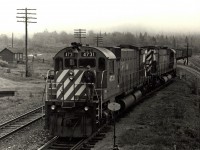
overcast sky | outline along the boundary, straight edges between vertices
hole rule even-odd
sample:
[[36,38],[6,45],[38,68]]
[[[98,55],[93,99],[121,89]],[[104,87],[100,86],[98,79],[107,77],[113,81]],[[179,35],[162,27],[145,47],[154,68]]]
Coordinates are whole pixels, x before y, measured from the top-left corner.
[[101,32],[124,31],[133,31],[133,28],[141,29],[152,32],[164,32],[168,31],[173,32],[182,32],[187,33],[196,32],[200,33],[200,0],[1,0],[0,11],[0,34],[12,34],[12,32],[16,35],[24,34],[24,24],[17,22],[17,12],[23,12],[16,9],[21,9],[26,7],[30,9],[38,9],[35,11],[29,11],[33,13],[37,12],[37,24],[29,24],[29,33],[32,34],[36,32],[42,32],[47,29],[49,31],[58,31],[56,32],[64,31],[73,33],[74,29],[82,28],[88,30],[86,31],[93,30],[96,32],[103,31]]

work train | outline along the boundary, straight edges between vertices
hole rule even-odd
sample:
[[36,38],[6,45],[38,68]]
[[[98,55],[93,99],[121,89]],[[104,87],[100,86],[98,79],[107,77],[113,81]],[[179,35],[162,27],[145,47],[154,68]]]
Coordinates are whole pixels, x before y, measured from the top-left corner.
[[[45,116],[45,127],[49,130],[52,135],[56,135],[62,137],[87,137],[97,130],[100,126],[108,121],[112,116],[111,112],[108,108],[108,104],[115,101],[121,105],[119,112],[124,111],[137,102],[146,94],[156,88],[172,79],[176,74],[176,54],[175,50],[165,47],[148,46],[139,48],[131,45],[120,45],[116,47],[102,47],[82,46],[81,44],[73,43],[72,46],[60,50],[54,57],[54,70],[49,70],[47,74],[46,87]],[[87,89],[88,88],[87,83],[82,83],[81,79],[88,65],[91,66],[91,70],[95,73],[95,81],[93,90],[93,94],[90,101],[88,100]]]

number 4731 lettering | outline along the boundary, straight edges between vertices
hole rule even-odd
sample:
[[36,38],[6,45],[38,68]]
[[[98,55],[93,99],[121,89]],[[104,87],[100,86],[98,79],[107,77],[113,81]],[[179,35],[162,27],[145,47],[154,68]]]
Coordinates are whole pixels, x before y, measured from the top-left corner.
[[95,57],[95,54],[97,53],[93,52],[83,52],[82,55],[84,57]]

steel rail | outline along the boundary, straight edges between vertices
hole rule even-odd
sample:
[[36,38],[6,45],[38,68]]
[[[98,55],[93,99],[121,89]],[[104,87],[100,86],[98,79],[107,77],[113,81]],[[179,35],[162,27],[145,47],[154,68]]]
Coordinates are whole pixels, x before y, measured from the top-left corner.
[[[91,147],[89,143],[88,145],[89,141],[93,141],[92,140],[96,138],[94,137],[97,137],[103,130],[104,129],[107,127],[110,122],[109,122],[105,124],[90,136],[87,138],[82,140],[69,150],[78,150],[83,148],[84,147],[84,149],[88,149],[86,147]],[[83,146],[85,145],[85,147]]]
[[60,136],[56,136],[54,137],[50,140],[44,144],[44,145],[37,149],[38,150],[54,150],[52,149],[57,150],[61,149],[64,150],[62,149],[69,150],[74,150],[82,144],[84,140],[82,137],[82,139],[78,139],[78,142],[77,139],[74,141],[73,140],[71,141],[70,139],[66,139],[63,143],[62,138],[58,137]]
[[42,150],[46,149],[60,137],[56,136],[54,137],[44,144],[44,145],[37,149],[38,150]]
[[199,62],[198,58],[191,57],[189,62],[190,62],[192,68],[197,69],[199,72],[200,70],[200,63],[199,65],[200,61]]
[[177,65],[178,68],[185,69],[187,71],[200,78],[200,72],[192,67],[183,65]]
[[[54,137],[39,148],[36,150],[42,150],[55,149],[59,149],[74,150],[78,150],[83,148],[84,149],[88,149],[85,147],[92,147],[89,143],[89,141],[92,141],[96,137],[101,134],[99,133],[103,131],[104,128],[108,126],[108,122],[107,124],[105,124],[94,133],[92,135],[85,139],[80,139],[78,142],[72,143],[71,144],[70,141],[66,141],[66,143],[67,144],[61,144],[60,143],[59,148],[54,145],[58,145],[59,144],[55,144],[59,141],[59,137],[57,136]],[[100,139],[104,139],[102,138],[97,138]],[[68,142],[69,142],[68,144],[67,142]]]
[[45,115],[41,113],[43,112],[42,111],[44,106],[40,106],[42,107],[39,107],[20,116],[6,122],[0,125],[0,140],[1,140],[9,135],[10,135],[15,132],[19,130],[36,121],[40,119]]

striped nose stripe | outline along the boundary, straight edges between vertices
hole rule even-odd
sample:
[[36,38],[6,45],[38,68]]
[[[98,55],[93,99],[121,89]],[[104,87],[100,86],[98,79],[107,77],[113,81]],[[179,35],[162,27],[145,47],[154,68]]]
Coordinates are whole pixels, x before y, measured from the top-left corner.
[[58,72],[56,78],[56,82],[58,83],[57,88],[57,99],[60,100],[74,100],[75,96],[79,96],[84,94],[83,93],[85,92],[85,85],[80,84],[83,73],[83,71],[79,70],[73,70],[74,73],[73,80],[70,80],[69,77],[69,68],[68,70],[64,70],[60,72]]
[[145,69],[146,73],[145,71],[145,77],[147,73],[150,72],[150,71],[152,67],[152,62],[155,61],[156,61],[156,57],[155,56],[156,50],[147,49],[146,51],[145,49],[145,53],[143,57],[143,61],[145,64],[145,66],[144,66],[146,70]]

